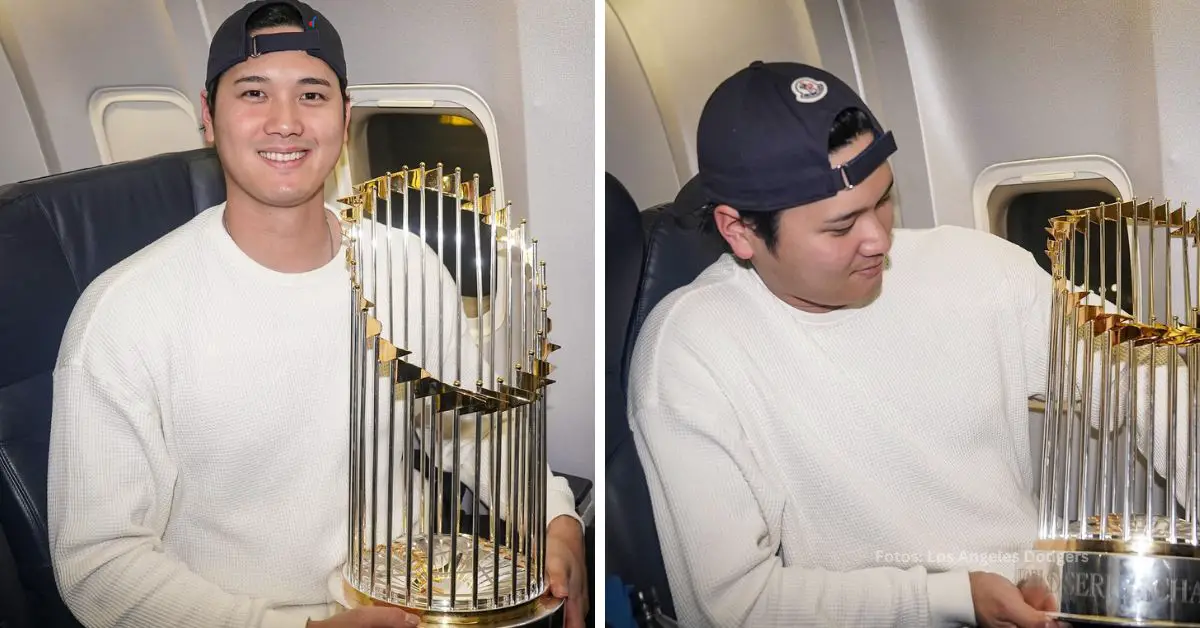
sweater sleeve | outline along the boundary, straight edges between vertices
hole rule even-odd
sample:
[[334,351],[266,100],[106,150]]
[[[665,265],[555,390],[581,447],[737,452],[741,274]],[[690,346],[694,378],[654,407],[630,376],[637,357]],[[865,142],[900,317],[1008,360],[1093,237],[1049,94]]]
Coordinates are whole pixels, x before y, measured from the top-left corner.
[[148,396],[136,393],[128,384],[130,372],[115,375],[80,362],[64,362],[55,371],[48,476],[48,524],[52,564],[61,595],[71,612],[88,628],[159,628],[166,625],[181,628],[303,628],[307,619],[281,614],[266,600],[231,594],[190,571],[189,567],[164,552],[161,539],[170,511],[176,471],[164,441],[160,418]]
[[[703,627],[832,625],[836,626],[956,626],[975,622],[967,572],[928,573],[921,565],[906,569],[884,567],[838,572],[801,564],[784,565],[779,551],[785,499],[769,468],[762,468],[738,426],[735,410],[708,369],[713,359],[679,341],[680,325],[652,317],[642,332],[631,375],[630,412],[631,429],[645,472],[664,560],[681,625]],[[666,324],[672,331],[671,339],[655,340]]]
[[[1133,350],[1136,378],[1134,388],[1130,387],[1130,364],[1128,344],[1110,345],[1108,334],[1092,338],[1087,324],[1079,325],[1073,340],[1070,325],[1066,323],[1056,330],[1051,327],[1052,309],[1055,305],[1053,278],[1038,265],[1031,254],[1025,253],[1010,268],[1021,310],[1016,316],[1023,319],[1025,364],[1029,395],[1043,398],[1050,408],[1067,406],[1057,398],[1047,399],[1052,340],[1061,348],[1056,350],[1057,359],[1067,361],[1066,368],[1070,369],[1071,341],[1076,343],[1075,385],[1081,396],[1088,375],[1085,365],[1090,359],[1092,400],[1089,417],[1090,425],[1098,429],[1104,420],[1111,434],[1125,426],[1132,391],[1136,392],[1136,445],[1139,452],[1146,453],[1149,428],[1153,418],[1153,455],[1155,471],[1163,477],[1168,464],[1169,426],[1173,414],[1176,428],[1176,478],[1187,478],[1187,405],[1188,369],[1178,352],[1169,348],[1144,345]],[[1109,386],[1114,386],[1119,403],[1114,410],[1101,404],[1106,379]],[[1094,305],[1104,305],[1107,312],[1117,312],[1119,307],[1092,291],[1085,302]],[[1176,498],[1186,504],[1186,481],[1177,481]],[[1104,366],[1106,350],[1113,373],[1106,375]],[[1169,391],[1174,385],[1176,408],[1171,408]],[[1044,430],[1042,437],[1044,445],[1055,434]],[[1064,413],[1063,417],[1078,420],[1076,413]],[[1066,386],[1055,386],[1065,391],[1070,391]],[[1050,427],[1053,421],[1046,421],[1043,426]]]

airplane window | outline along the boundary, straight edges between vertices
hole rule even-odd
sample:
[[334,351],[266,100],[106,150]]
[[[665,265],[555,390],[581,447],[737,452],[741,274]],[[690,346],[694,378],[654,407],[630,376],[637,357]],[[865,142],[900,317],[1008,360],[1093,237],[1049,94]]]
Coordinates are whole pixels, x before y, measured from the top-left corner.
[[[1045,229],[1052,218],[1065,214],[1066,210],[1089,207],[1117,200],[1110,194],[1095,190],[1056,190],[1020,194],[1011,200],[1005,218],[1007,239],[1034,253],[1038,263],[1049,273],[1051,269],[1050,261],[1045,252],[1048,235]],[[1102,246],[1105,260],[1104,273],[1105,280],[1110,286],[1115,285],[1117,269],[1116,261],[1119,245],[1121,260],[1121,275],[1125,283],[1130,276],[1130,262],[1129,231],[1116,228],[1116,222],[1106,224],[1103,242],[1098,228],[1093,228],[1088,239],[1091,262],[1088,274],[1088,285],[1094,289],[1099,285],[1101,272],[1099,262]],[[1082,249],[1076,253],[1075,268],[1076,283],[1082,285],[1084,274],[1085,257]],[[1125,295],[1120,306],[1124,311],[1133,311],[1133,298],[1126,282],[1122,289]],[[1128,227],[1128,222],[1122,221],[1123,226]]]
[[[382,112],[371,114],[365,122],[365,155],[370,179],[398,172],[406,165],[413,169],[423,162],[428,169],[441,162],[447,175],[452,175],[455,167],[461,168],[463,180],[468,181],[477,173],[480,179],[480,194],[486,194],[494,185],[494,177],[486,132],[461,110],[444,108],[439,111],[406,112],[402,113]],[[481,296],[471,274],[464,282],[458,278],[454,248],[444,250],[443,262],[453,279],[458,282],[466,315],[471,318],[491,309],[490,288],[485,285]],[[430,208],[426,217],[427,241],[430,247],[437,248],[438,216],[434,193],[428,193]],[[459,217],[454,213],[455,204],[448,196],[444,201],[442,218],[445,230],[454,231]],[[486,274],[490,253],[490,227],[483,227],[482,236]],[[415,233],[419,232],[421,220],[415,211],[409,218],[409,229]],[[476,219],[468,208],[461,217],[465,224],[474,224]],[[393,224],[402,223],[398,215],[393,218]]]
[[469,180],[475,173],[480,176],[481,191],[485,192],[494,185],[488,142],[485,132],[468,117],[452,113],[423,113],[382,113],[373,115],[366,121],[367,153],[371,178],[382,176],[389,172],[398,172],[406,165],[413,168],[423,161],[429,169],[441,162],[451,175],[455,167],[461,167],[464,180]]
[[103,164],[133,160],[169,152],[189,150],[202,147],[203,143],[193,105],[182,93],[168,87],[128,87],[104,88],[96,91],[89,100],[89,116],[100,154]]

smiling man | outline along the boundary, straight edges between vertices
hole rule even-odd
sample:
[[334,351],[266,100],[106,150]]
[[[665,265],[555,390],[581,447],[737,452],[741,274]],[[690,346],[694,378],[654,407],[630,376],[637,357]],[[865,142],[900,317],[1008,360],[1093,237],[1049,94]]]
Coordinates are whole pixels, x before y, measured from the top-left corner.
[[[681,624],[690,628],[753,626],[1042,626],[1053,602],[1034,584],[1015,582],[1016,557],[1032,545],[1038,531],[1029,436],[1028,398],[1044,393],[1052,279],[1026,250],[991,234],[963,228],[894,229],[894,176],[888,160],[898,147],[854,91],[834,75],[803,64],[756,62],[721,83],[703,108],[697,135],[699,175],[709,197],[712,223],[730,250],[690,284],[663,298],[643,325],[631,363],[629,415],[652,499],[669,581]],[[1142,391],[1154,372],[1159,392],[1169,390],[1165,358],[1140,372]],[[1156,420],[1165,434],[1167,403],[1159,403]]]
[[[417,618],[395,609],[372,608],[336,613],[339,571],[346,558],[346,530],[350,316],[345,305],[349,280],[337,217],[323,204],[324,185],[346,142],[350,112],[345,61],[338,33],[322,15],[297,0],[251,2],[228,19],[213,36],[202,101],[206,138],[215,145],[224,171],[228,199],[110,269],[87,287],[69,321],[56,367],[48,487],[50,543],[57,583],[70,610],[88,628],[277,628],[416,625]],[[566,624],[581,628],[587,608],[582,530],[567,483],[548,471],[547,571],[552,594],[567,598]],[[429,291],[407,314],[410,333],[416,337],[424,301],[428,320],[453,316],[461,306],[452,289],[441,299],[435,286],[453,281],[434,252],[414,237],[408,268],[430,268]]]

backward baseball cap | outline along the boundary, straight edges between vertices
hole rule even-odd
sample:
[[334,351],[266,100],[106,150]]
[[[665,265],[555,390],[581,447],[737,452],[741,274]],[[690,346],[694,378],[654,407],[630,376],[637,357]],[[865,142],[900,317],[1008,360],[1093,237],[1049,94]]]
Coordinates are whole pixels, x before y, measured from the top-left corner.
[[[298,0],[253,0],[225,20],[214,34],[210,44],[205,89],[211,94],[217,81],[224,72],[247,59],[271,52],[284,51],[304,51],[328,64],[338,78],[343,88],[347,83],[346,65],[341,39],[331,23],[320,13],[305,3]],[[300,13],[304,31],[263,34],[251,36],[247,27],[249,19],[255,12],[264,7],[277,4],[291,6]]]
[[[856,92],[834,75],[815,67],[799,63],[755,61],[722,82],[710,97],[702,112],[696,137],[700,179],[711,202],[727,205],[741,212],[767,212],[794,207],[822,200],[861,183],[898,149],[891,131],[885,131]],[[832,168],[829,159],[829,137],[835,117],[850,108],[861,110],[870,120],[875,139],[864,151],[839,168]]]

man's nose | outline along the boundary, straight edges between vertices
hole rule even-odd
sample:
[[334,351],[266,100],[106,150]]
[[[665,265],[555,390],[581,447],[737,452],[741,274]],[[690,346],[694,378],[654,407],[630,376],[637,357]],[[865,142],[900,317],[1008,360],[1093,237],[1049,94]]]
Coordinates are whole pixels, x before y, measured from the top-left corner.
[[860,245],[860,250],[862,255],[870,257],[886,254],[890,249],[891,241],[889,229],[875,216],[869,214],[861,219],[864,223],[864,232],[863,239]]
[[270,134],[276,134],[284,137],[298,135],[304,131],[297,109],[296,103],[286,100],[274,100],[271,104],[270,114],[266,122],[265,131]]

